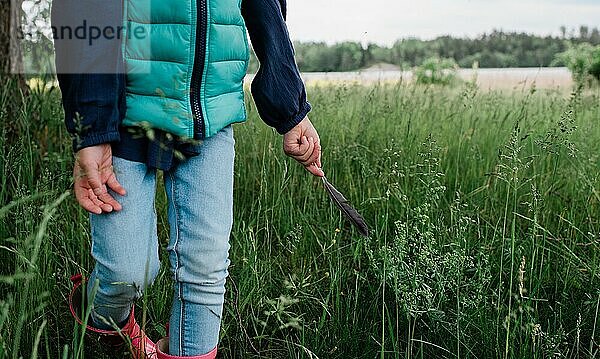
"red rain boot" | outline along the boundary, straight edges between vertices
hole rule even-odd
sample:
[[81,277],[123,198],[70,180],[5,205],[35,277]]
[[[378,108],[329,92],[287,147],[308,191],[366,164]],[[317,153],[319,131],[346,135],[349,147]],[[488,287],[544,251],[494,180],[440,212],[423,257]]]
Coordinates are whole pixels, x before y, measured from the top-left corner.
[[[105,330],[99,329],[86,325],[86,330],[105,338],[105,342],[116,342],[113,340],[121,337],[121,339],[128,338],[131,342],[131,353],[133,359],[157,359],[156,349],[156,344],[149,339],[136,321],[134,314],[134,307],[133,305],[130,315],[125,325],[119,330]],[[73,284],[73,288],[69,296],[69,305],[72,315],[79,324],[84,325],[77,313],[76,308],[80,308],[80,305],[74,305],[73,303],[81,298],[81,293],[75,294],[82,285],[84,281],[82,274],[78,274],[71,277]]]
[[156,344],[157,359],[186,359],[184,358],[191,359],[215,359],[217,354],[217,347],[216,347],[208,353],[198,356],[187,356],[185,357],[175,356],[168,354],[169,344],[169,339],[170,338],[166,337],[159,340]]

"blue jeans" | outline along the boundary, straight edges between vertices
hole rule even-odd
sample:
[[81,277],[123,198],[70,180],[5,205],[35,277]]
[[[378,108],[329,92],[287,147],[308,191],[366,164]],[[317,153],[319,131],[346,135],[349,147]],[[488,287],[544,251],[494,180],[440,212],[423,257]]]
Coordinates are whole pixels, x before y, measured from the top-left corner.
[[[174,282],[174,296],[170,320],[169,338],[170,355],[191,356],[206,354],[218,344],[225,289],[225,283],[230,262],[228,255],[230,246],[229,240],[233,219],[233,182],[234,142],[232,126],[227,126],[217,134],[206,139],[200,145],[200,155],[182,161],[170,171],[164,173],[164,183],[168,201],[168,218],[170,229],[170,239],[167,248],[169,254],[170,268]],[[141,296],[144,289],[153,282],[159,270],[157,224],[155,203],[156,171],[141,163],[113,156],[113,164],[117,179],[127,191],[126,196],[120,196],[113,191],[108,190],[122,205],[122,211],[98,215],[90,214],[92,242],[92,254],[97,262],[88,283],[88,298],[93,304],[92,317],[94,325],[102,327],[107,322],[121,323],[128,318],[133,301]],[[99,284],[93,297],[91,292],[97,279]]]

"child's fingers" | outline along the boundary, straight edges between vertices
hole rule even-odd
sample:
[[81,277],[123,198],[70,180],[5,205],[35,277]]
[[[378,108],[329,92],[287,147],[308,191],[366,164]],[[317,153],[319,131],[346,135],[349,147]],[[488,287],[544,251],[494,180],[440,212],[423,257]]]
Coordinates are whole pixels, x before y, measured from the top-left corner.
[[95,195],[92,189],[88,189],[88,196],[92,201],[95,205],[99,206],[104,212],[112,212],[113,208],[113,206],[102,201]]
[[315,150],[318,154],[316,161],[316,163],[317,167],[321,168],[322,167],[321,158],[322,152],[321,148],[320,143],[316,143],[315,148]]
[[312,141],[308,141],[305,145],[303,143],[303,146],[307,146],[309,147],[305,147],[305,149],[302,154],[294,157],[297,161],[301,162],[305,166],[310,164],[310,163],[314,162],[314,160],[310,161],[311,158],[314,152],[314,144]]
[[101,182],[99,171],[95,170],[90,170],[92,171],[87,171],[88,177],[88,182],[93,191],[93,195],[94,194],[105,204],[101,206],[103,210],[109,212],[116,208],[121,208],[120,204],[111,196],[108,192],[107,186]]
[[305,167],[310,173],[318,177],[323,177],[324,175],[324,173],[321,168],[317,167],[318,166],[314,163],[310,165]]
[[320,152],[318,143],[312,138],[310,138],[309,141],[309,148],[306,154],[300,159],[299,159],[301,163],[305,166],[309,166],[317,162],[318,159],[320,155]]
[[313,148],[313,150],[309,158],[304,161],[303,162],[304,165],[307,166],[315,164],[318,159],[319,155],[319,151],[316,150],[316,148]]
[[103,212],[112,212],[115,207],[120,207],[120,206],[107,191],[106,185],[102,184],[100,177],[100,173],[96,164],[92,162],[79,164],[79,162],[74,169],[75,179],[75,193],[79,204],[88,211],[96,214],[100,214]]
[[83,208],[89,212],[97,214],[102,214],[102,208],[96,204],[91,200],[87,194],[88,190],[83,188],[76,185],[75,192],[76,198],[78,202]]
[[88,189],[88,198],[96,205],[100,207],[104,204],[98,197],[94,194],[92,189]]
[[118,181],[114,172],[110,175],[110,176],[107,181],[107,185],[114,191],[117,193],[122,196],[126,195],[126,191],[123,187]]

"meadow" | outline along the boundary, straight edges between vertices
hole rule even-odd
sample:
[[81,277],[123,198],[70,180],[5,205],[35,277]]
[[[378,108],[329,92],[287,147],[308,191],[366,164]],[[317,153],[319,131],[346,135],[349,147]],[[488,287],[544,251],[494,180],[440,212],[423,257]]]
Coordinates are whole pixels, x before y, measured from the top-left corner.
[[[600,89],[565,91],[530,88],[484,92],[469,82],[449,87],[394,84],[308,86],[308,97],[314,108],[309,116],[319,131],[324,149],[323,164],[327,176],[364,216],[371,228],[371,236],[365,239],[352,229],[329,200],[319,181],[283,155],[280,136],[261,122],[252,101],[248,97],[249,122],[234,127],[236,147],[234,227],[231,238],[231,262],[220,346],[221,358],[599,358],[600,350]],[[73,156],[63,123],[59,89],[34,90],[24,99],[7,86],[0,89],[0,290],[0,358],[118,358],[85,336],[69,315],[67,303],[71,275],[92,270],[87,215],[71,194]],[[159,278],[138,304],[140,317],[152,339],[164,335],[171,299],[167,253],[166,195],[161,184],[156,195],[163,266]]]

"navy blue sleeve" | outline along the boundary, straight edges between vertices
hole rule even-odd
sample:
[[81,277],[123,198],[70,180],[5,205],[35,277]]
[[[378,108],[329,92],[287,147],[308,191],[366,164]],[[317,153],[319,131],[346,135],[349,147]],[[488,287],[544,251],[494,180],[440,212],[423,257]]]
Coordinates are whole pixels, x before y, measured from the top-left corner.
[[[73,141],[73,152],[82,148],[121,140],[118,128],[124,114],[125,105],[124,96],[125,84],[124,67],[121,54],[121,42],[117,35],[122,19],[122,10],[120,2],[94,0],[54,0],[52,4],[52,27],[55,46],[55,61],[58,80],[62,95],[62,101],[65,114],[65,125]],[[102,29],[113,28],[113,32],[104,32],[102,37],[94,39],[89,31],[93,26]],[[82,32],[85,27],[87,33]]]
[[242,0],[242,14],[248,30],[252,44],[260,65],[259,69],[251,84],[251,92],[259,114],[265,123],[275,128],[280,134],[284,134],[298,124],[308,113],[312,108],[306,97],[306,91],[294,58],[294,52],[285,21],[286,5],[285,0]]

